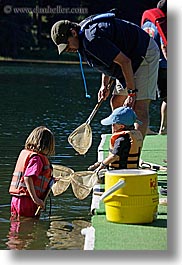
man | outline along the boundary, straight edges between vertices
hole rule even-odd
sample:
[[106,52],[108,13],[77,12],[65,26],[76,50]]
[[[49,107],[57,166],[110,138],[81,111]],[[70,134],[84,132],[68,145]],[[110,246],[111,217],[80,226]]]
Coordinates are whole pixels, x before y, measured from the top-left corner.
[[[122,105],[126,106],[133,107],[138,117],[142,121],[142,125],[136,123],[136,128],[140,130],[144,137],[148,124],[148,116],[150,100],[156,97],[159,50],[155,42],[148,34],[135,24],[117,18],[111,13],[107,13],[105,14],[97,15],[87,18],[79,24],[65,20],[61,20],[54,24],[51,30],[51,36],[54,43],[58,46],[59,54],[63,52],[78,52],[82,55],[83,60],[87,62],[89,66],[93,67],[102,73],[102,82],[101,87],[98,93],[98,100],[105,99],[109,96],[110,92],[107,88],[110,78],[111,77],[117,79],[121,84],[120,88],[113,91],[113,96],[111,100],[111,105],[113,109]],[[126,88],[123,94],[123,89]]]
[[159,131],[159,134],[166,134],[167,132],[167,0],[160,0],[157,5],[157,8],[150,9],[145,11],[142,16],[142,20],[141,23],[142,29],[146,31],[156,42],[157,43],[160,50],[159,72],[158,73],[158,97],[162,99],[161,110],[161,123]]

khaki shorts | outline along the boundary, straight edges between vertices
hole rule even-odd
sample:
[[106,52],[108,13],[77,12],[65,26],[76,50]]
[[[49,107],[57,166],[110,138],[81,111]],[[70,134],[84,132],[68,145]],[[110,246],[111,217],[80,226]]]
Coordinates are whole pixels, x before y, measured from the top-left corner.
[[[158,73],[159,62],[160,52],[158,47],[155,41],[151,38],[147,50],[146,54],[140,66],[134,75],[135,88],[138,89],[137,96],[137,100],[141,100],[148,99],[155,100],[156,98],[157,85]],[[117,79],[116,81],[116,85],[113,91],[113,95],[121,95],[126,96],[128,95],[126,87],[125,89]]]

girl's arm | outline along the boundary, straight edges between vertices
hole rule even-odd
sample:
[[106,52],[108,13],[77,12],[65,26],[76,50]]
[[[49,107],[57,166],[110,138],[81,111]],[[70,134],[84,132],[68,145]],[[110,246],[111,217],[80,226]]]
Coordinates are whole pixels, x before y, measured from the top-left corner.
[[24,180],[27,187],[27,189],[34,203],[41,207],[42,208],[46,207],[45,206],[44,202],[40,199],[37,197],[33,183],[32,177],[30,176],[26,177],[25,175]]

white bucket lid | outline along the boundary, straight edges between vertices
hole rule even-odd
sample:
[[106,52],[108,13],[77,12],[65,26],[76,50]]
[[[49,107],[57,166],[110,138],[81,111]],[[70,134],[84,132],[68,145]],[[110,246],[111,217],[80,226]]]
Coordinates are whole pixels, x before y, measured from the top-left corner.
[[125,175],[138,175],[142,176],[149,175],[156,175],[156,172],[152,170],[146,169],[148,170],[138,169],[119,169],[117,170],[111,170],[106,172],[105,174],[108,175],[122,175],[120,176]]

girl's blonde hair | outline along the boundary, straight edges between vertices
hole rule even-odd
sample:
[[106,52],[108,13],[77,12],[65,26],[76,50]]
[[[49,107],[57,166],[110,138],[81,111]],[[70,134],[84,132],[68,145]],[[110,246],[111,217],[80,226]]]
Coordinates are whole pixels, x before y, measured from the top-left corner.
[[39,126],[32,131],[26,140],[25,145],[25,149],[26,149],[40,153],[45,155],[47,156],[56,154],[55,153],[55,139],[53,134],[49,129],[44,126]]

